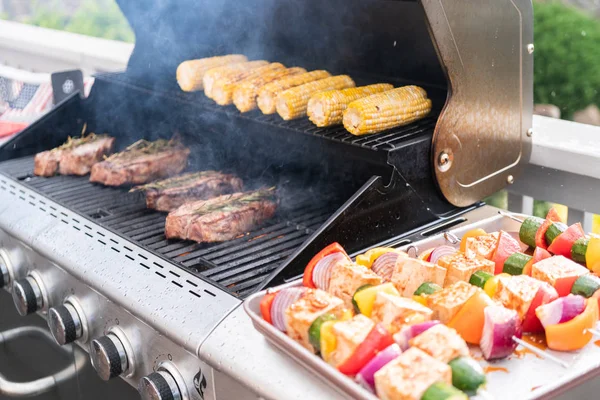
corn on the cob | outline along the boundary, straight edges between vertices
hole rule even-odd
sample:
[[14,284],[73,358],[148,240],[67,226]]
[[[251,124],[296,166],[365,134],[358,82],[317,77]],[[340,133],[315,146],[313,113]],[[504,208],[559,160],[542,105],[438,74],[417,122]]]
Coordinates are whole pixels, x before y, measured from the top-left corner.
[[248,72],[258,68],[269,64],[269,61],[260,60],[253,61],[230,64],[210,69],[204,75],[203,80],[204,92],[207,97],[212,98],[212,94],[214,83],[222,79],[234,79],[239,76],[243,76],[245,77]]
[[231,54],[233,55],[218,56],[206,58],[184,61],[178,67],[176,73],[176,78],[181,90],[189,92],[201,90],[203,89],[203,78],[205,73],[209,70],[217,67],[234,63],[246,62],[248,57],[238,54]]
[[241,74],[237,77],[232,77],[216,81],[213,85],[212,96],[213,94],[213,100],[218,104],[222,106],[232,104],[233,100],[233,93],[235,88],[238,84],[247,80],[252,80],[275,71],[280,71],[287,68],[281,63],[272,63],[265,66],[260,67],[243,74]]
[[399,88],[366,97],[355,101],[349,104],[343,116],[343,123],[345,128],[351,133],[355,135],[361,135],[380,132],[392,128],[408,124],[424,117],[430,112],[432,103],[428,98],[425,90],[417,86],[405,86]]
[[351,102],[378,93],[393,89],[393,85],[381,83],[367,86],[338,90],[334,90],[318,93],[311,97],[308,103],[307,114],[312,122],[319,127],[325,127],[342,123],[343,113]]
[[237,84],[234,89],[233,96],[233,102],[240,112],[246,112],[254,109],[257,107],[256,98],[258,90],[267,84],[273,81],[278,80],[284,77],[296,75],[307,72],[304,68],[294,67],[293,68],[279,69],[266,73],[254,78],[245,79]]
[[257,104],[263,114],[272,114],[276,112],[276,99],[279,94],[285,90],[317,80],[327,78],[331,76],[327,71],[320,70],[313,71],[298,75],[288,77],[277,80],[266,85],[258,91]]
[[320,92],[329,90],[349,88],[355,86],[354,82],[348,75],[339,75],[308,83],[287,90],[279,94],[276,103],[276,108],[279,115],[285,120],[289,120],[305,116],[309,99],[313,95]]

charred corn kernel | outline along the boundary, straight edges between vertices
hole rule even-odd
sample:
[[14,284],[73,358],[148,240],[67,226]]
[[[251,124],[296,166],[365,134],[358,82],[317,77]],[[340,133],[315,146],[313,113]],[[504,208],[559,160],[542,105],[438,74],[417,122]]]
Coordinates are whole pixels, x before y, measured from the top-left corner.
[[319,92],[330,90],[347,88],[356,86],[354,82],[348,75],[340,75],[311,82],[286,90],[279,94],[276,101],[276,108],[279,115],[285,120],[290,120],[301,117],[306,115],[307,107],[310,97]]
[[248,57],[238,54],[231,54],[233,55],[218,56],[206,58],[185,61],[180,64],[176,71],[176,78],[181,90],[189,92],[201,90],[203,89],[203,77],[208,70],[221,66],[235,63],[246,62]]
[[209,70],[204,74],[203,81],[204,92],[207,97],[212,98],[213,87],[215,82],[228,79],[235,80],[235,79],[239,80],[244,78],[247,76],[248,72],[258,68],[269,64],[269,61],[259,60],[257,61],[252,61],[236,63],[226,65],[213,68]]
[[270,63],[270,64],[251,70],[239,75],[216,81],[213,85],[212,92],[213,100],[218,104],[222,106],[228,105],[233,103],[233,93],[236,86],[240,83],[251,80],[269,74],[274,71],[280,71],[285,69],[284,65],[280,63]]
[[259,89],[271,82],[287,76],[291,76],[306,73],[305,69],[297,67],[282,69],[276,69],[256,77],[243,80],[236,85],[233,92],[233,102],[240,112],[246,112],[255,109],[257,106],[256,97]]
[[394,89],[392,84],[375,84],[374,85],[338,90],[334,90],[318,93],[311,97],[308,104],[307,113],[312,123],[319,127],[325,127],[342,123],[343,113],[351,102],[378,93]]
[[349,104],[343,116],[343,123],[345,128],[351,133],[355,135],[360,135],[380,132],[392,128],[408,124],[424,117],[431,111],[431,100],[427,98],[427,94],[425,90],[417,86],[405,86],[399,88],[366,97],[355,101]]
[[311,82],[317,80],[327,78],[331,76],[327,71],[321,70],[317,70],[302,74],[283,78],[272,82],[264,86],[258,91],[257,104],[261,111],[265,114],[272,114],[276,112],[276,99],[279,94],[285,90]]

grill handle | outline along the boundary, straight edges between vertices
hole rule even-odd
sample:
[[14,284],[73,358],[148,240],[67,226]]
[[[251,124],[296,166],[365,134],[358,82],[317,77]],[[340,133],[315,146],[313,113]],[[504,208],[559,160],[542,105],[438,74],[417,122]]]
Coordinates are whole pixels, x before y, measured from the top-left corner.
[[[84,352],[73,346],[75,357],[74,362],[70,365],[54,374],[35,380],[27,382],[13,382],[8,380],[0,373],[0,394],[14,398],[30,397],[50,391],[62,382],[66,381],[74,377],[85,364],[86,360]],[[49,332],[39,327],[33,326],[26,326],[8,330],[0,333],[0,345],[4,345],[14,339],[28,337],[40,337],[50,343],[55,343]]]

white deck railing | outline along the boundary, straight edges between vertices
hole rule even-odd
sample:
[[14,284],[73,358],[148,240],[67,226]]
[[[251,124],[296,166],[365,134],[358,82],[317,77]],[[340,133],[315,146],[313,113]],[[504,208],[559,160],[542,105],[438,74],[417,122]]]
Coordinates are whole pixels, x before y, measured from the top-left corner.
[[37,27],[9,21],[0,20],[0,64],[22,70],[46,73],[74,69],[81,69],[86,76],[96,72],[105,72],[125,69],[128,60],[133,48],[133,44],[116,41],[102,39],[76,34]]

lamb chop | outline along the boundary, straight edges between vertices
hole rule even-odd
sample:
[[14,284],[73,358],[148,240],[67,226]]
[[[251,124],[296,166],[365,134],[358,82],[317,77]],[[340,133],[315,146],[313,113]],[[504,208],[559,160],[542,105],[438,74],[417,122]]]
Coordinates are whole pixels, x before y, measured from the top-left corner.
[[265,221],[273,217],[277,208],[277,202],[274,188],[270,188],[221,196],[207,200],[202,200],[185,204],[170,213],[167,217],[165,227],[165,234],[167,238],[178,238],[192,240],[200,243],[205,242],[217,242],[231,240],[244,233],[254,229]]
[[145,191],[147,207],[161,211],[170,211],[175,209],[188,202],[199,200],[204,200],[225,194],[235,193],[241,191],[243,186],[242,180],[235,175],[227,174],[216,171],[203,171],[199,172],[189,173],[171,178],[150,183],[143,186],[136,187],[131,191]]
[[40,176],[44,176],[48,177],[56,175],[57,172],[63,175],[85,175],[89,173],[93,165],[103,160],[104,157],[112,152],[115,139],[106,135],[97,135],[93,133],[80,138],[73,138],[69,137],[66,143],[54,149],[36,154],[34,161],[34,174]]
[[169,140],[162,139],[152,142],[141,140],[127,147],[124,151],[114,154],[102,162],[97,164],[92,168],[90,181],[101,183],[108,186],[119,186],[127,184],[133,184],[137,185],[178,174],[185,169],[190,151],[177,138]]

